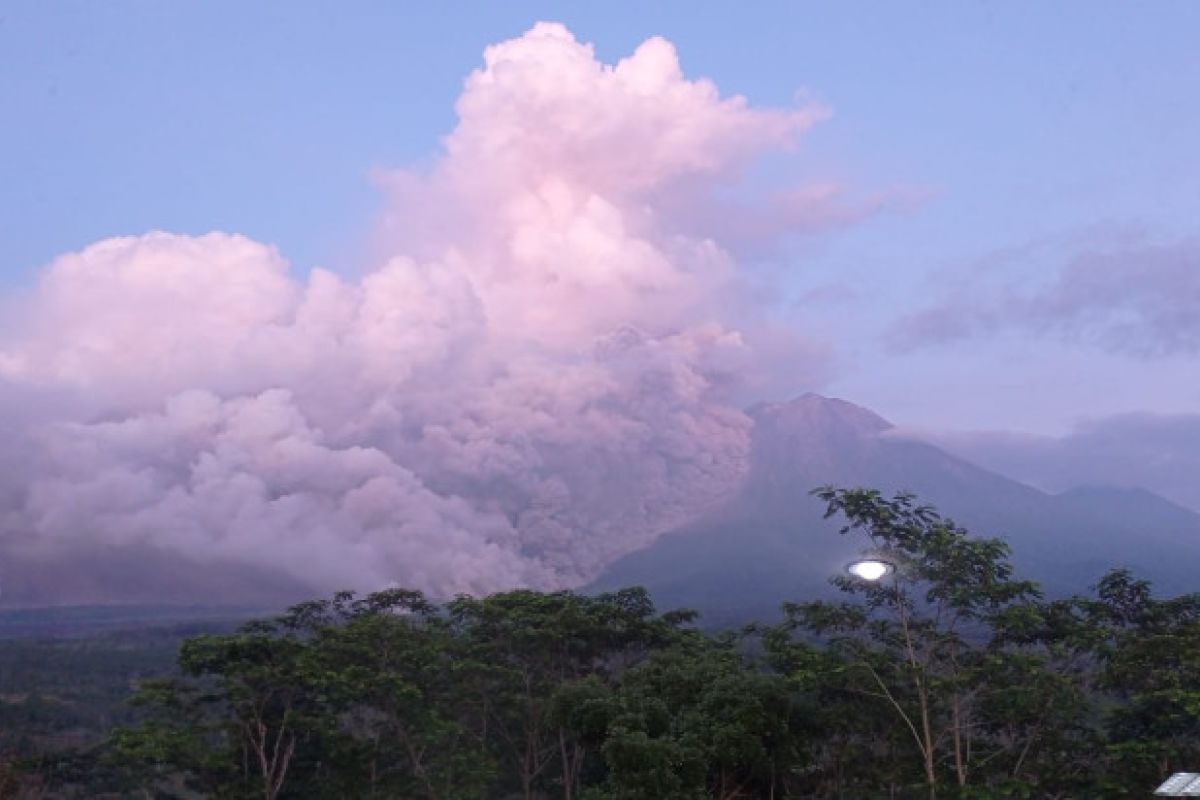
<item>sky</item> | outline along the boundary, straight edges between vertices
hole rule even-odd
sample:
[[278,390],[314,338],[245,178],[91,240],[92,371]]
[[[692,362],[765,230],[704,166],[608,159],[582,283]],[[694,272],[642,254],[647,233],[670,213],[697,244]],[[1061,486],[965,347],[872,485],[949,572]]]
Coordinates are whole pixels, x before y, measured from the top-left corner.
[[[56,255],[110,235],[161,229],[179,232],[236,231],[278,246],[298,271],[321,265],[348,272],[368,265],[364,241],[379,199],[372,172],[429,160],[453,122],[453,98],[487,44],[519,34],[540,18],[560,20],[610,62],[656,34],[677,45],[685,71],[764,106],[785,106],[808,94],[834,112],[779,168],[837,185],[865,200],[892,195],[884,211],[778,253],[794,297],[817,297],[814,317],[846,361],[825,389],[875,407],[901,424],[1063,433],[1081,419],[1139,410],[1188,412],[1200,402],[1200,380],[1188,351],[1143,358],[1014,329],[900,352],[885,346],[897,318],[945,300],[950,285],[967,294],[986,290],[972,273],[997,271],[1034,285],[1088,249],[1195,240],[1200,112],[1188,88],[1200,84],[1200,59],[1193,45],[1200,14],[1194,3],[1163,3],[1144,10],[1117,3],[990,3],[809,5],[765,2],[750,12],[723,4],[479,4],[464,10],[428,4],[135,3],[8,3],[0,23],[0,99],[10,123],[0,128],[0,282],[19,288]],[[1030,384],[1047,386],[1035,405],[1024,400]]]
[[[107,537],[166,527],[184,552],[210,552],[209,528],[178,522],[229,502],[229,515],[277,533],[318,506],[331,515],[305,535],[352,527],[360,572],[386,558],[411,562],[435,541],[396,553],[374,538],[386,497],[406,496],[489,567],[446,561],[423,578],[442,587],[581,581],[606,559],[697,513],[705,497],[744,471],[745,404],[816,391],[864,404],[913,434],[1050,489],[1084,481],[1147,485],[1181,503],[1200,507],[1193,446],[1200,438],[1200,158],[1198,5],[1193,3],[773,3],[545,4],[8,2],[0,20],[0,398],[15,451],[30,453],[40,466],[11,525],[52,535],[81,525],[55,508],[112,521]],[[601,518],[610,498],[638,486],[638,520]],[[613,484],[587,497],[581,458],[610,464]],[[263,544],[221,540],[224,556],[253,561]],[[579,532],[620,528],[628,538],[602,546]],[[308,498],[284,513],[276,500]]]

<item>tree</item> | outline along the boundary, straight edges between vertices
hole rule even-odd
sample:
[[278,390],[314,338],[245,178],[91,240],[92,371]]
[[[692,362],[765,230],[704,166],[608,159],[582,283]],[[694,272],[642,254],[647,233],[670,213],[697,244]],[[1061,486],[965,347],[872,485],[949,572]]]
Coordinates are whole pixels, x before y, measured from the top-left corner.
[[805,744],[811,762],[802,770],[790,773],[786,779],[787,796],[834,798],[881,796],[895,797],[902,787],[921,781],[921,770],[912,771],[913,763],[908,757],[912,751],[910,734],[896,720],[894,711],[871,694],[859,691],[857,682],[848,679],[859,675],[860,668],[844,651],[817,645],[807,637],[800,639],[795,636],[797,625],[794,618],[780,625],[750,627],[758,634],[770,669],[787,680],[792,692],[792,704],[808,735]]
[[691,612],[657,614],[644,589],[598,595],[520,590],[434,605],[418,592],[398,588],[357,598],[349,592],[295,606],[282,616],[251,623],[230,634],[192,636],[180,647],[180,675],[143,683],[138,695],[140,724],[116,731],[104,747],[52,755],[37,765],[45,787],[69,796],[131,791],[158,797],[296,798],[401,797],[425,800],[739,800],[792,797],[1112,797],[1140,793],[1169,773],[1200,761],[1200,594],[1158,600],[1147,583],[1118,570],[1101,579],[1096,596],[1042,601],[1034,584],[1014,578],[1002,541],[976,538],[904,493],[888,499],[871,490],[823,490],[829,513],[845,516],[842,535],[863,535],[867,552],[896,566],[885,581],[835,578],[849,600],[788,604],[785,624],[711,636],[690,626]]
[[463,702],[455,681],[456,657],[450,630],[436,608],[419,593],[395,588],[353,601],[347,593],[336,597],[329,618],[316,627],[305,661],[310,680],[327,706],[322,722],[334,730],[327,738],[345,745],[335,756],[343,792],[365,797],[405,797],[447,800],[484,797],[495,771],[486,749],[463,712]]
[[589,718],[588,733],[603,757],[606,772],[600,796],[621,800],[670,800],[760,798],[784,797],[788,775],[808,765],[807,740],[787,679],[749,665],[732,639],[714,640],[697,633],[681,639],[627,672],[617,688],[607,695],[591,694],[575,707],[575,718]]
[[1154,599],[1149,582],[1135,578],[1126,570],[1113,570],[1097,584],[1097,600],[1081,604],[1104,635],[1096,648],[1101,661],[1099,686],[1111,693],[1113,704],[1106,718],[1108,746],[1115,760],[1113,772],[1118,787],[1137,792],[1164,779],[1176,770],[1194,770],[1200,762],[1200,592],[1164,600]]
[[587,746],[556,713],[555,694],[590,676],[609,685],[625,668],[674,638],[677,626],[690,617],[680,614],[657,616],[644,588],[590,597],[570,592],[542,593],[523,589],[479,599],[463,596],[446,605],[455,640],[457,677],[461,691],[473,706],[476,727],[517,777],[520,796],[528,800],[544,797],[553,786],[567,800],[576,796]]
[[299,745],[316,730],[309,722],[317,711],[300,662],[307,643],[286,627],[295,619],[253,622],[231,635],[200,635],[187,640],[180,647],[179,664],[185,678],[148,682],[136,696],[136,702],[150,710],[150,717],[137,727],[116,730],[113,740],[117,755],[127,763],[138,767],[167,793],[166,785],[180,780],[201,787],[206,793],[260,796],[266,800],[280,798],[295,762]]
[[823,640],[846,663],[842,676],[846,690],[882,702],[902,724],[931,798],[947,776],[960,791],[972,781],[972,771],[997,743],[979,741],[987,725],[982,716],[991,687],[981,682],[986,673],[998,678],[995,661],[1002,651],[1002,628],[1013,611],[1038,599],[1036,584],[1014,578],[1007,545],[999,539],[978,539],[905,492],[888,499],[873,490],[824,487],[814,493],[827,503],[826,517],[841,515],[847,521],[839,533],[864,535],[869,553],[892,562],[895,571],[886,579],[873,583],[846,576],[835,577],[834,584],[860,602],[790,604],[785,609],[791,625]]

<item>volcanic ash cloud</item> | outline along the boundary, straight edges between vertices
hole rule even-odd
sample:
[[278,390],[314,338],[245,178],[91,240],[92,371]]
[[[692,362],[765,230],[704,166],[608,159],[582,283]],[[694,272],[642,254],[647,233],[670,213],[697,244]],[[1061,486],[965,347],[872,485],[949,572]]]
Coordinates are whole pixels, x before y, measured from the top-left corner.
[[652,38],[615,66],[605,65],[561,26],[541,23],[519,38],[490,47],[457,102],[459,121],[429,172],[383,175],[389,198],[380,236],[392,255],[358,282],[318,268],[298,279],[274,248],[224,232],[192,237],[159,232],[102,241],[50,263],[14,331],[0,345],[0,401],[20,423],[1,430],[21,466],[6,465],[4,535],[64,550],[83,540],[163,548],[195,561],[236,561],[283,571],[318,588],[411,585],[439,594],[526,585],[549,587],[584,582],[605,564],[704,512],[736,489],[745,474],[750,425],[733,398],[783,353],[793,375],[816,357],[802,342],[781,343],[763,324],[732,258],[716,241],[690,233],[670,209],[714,194],[756,155],[788,145],[823,114],[819,109],[759,110],[738,97],[722,98],[711,82],[685,80],[671,44]]

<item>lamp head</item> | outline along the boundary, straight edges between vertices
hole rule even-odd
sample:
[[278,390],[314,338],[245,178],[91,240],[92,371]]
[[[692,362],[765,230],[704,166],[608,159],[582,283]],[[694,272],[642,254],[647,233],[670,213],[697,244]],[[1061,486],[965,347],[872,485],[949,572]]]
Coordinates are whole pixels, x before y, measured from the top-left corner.
[[870,582],[877,581],[894,572],[895,568],[894,564],[877,558],[865,558],[849,563],[846,568],[847,573],[857,578]]

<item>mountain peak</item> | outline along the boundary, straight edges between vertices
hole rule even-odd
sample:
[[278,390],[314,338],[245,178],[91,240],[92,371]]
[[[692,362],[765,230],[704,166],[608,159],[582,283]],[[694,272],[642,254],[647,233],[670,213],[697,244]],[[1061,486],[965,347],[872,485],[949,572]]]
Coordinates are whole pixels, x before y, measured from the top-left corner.
[[873,437],[893,427],[891,423],[868,409],[838,398],[832,398],[810,392],[783,403],[760,403],[747,411],[758,425],[768,427],[780,433],[813,433],[849,435],[864,437]]
[[871,462],[881,443],[880,434],[892,427],[890,423],[867,409],[843,400],[807,393],[784,403],[764,403],[747,410],[754,423],[749,494],[754,496],[754,503],[764,507],[786,501],[799,489],[803,493],[821,484],[843,482],[860,472],[859,465]]

